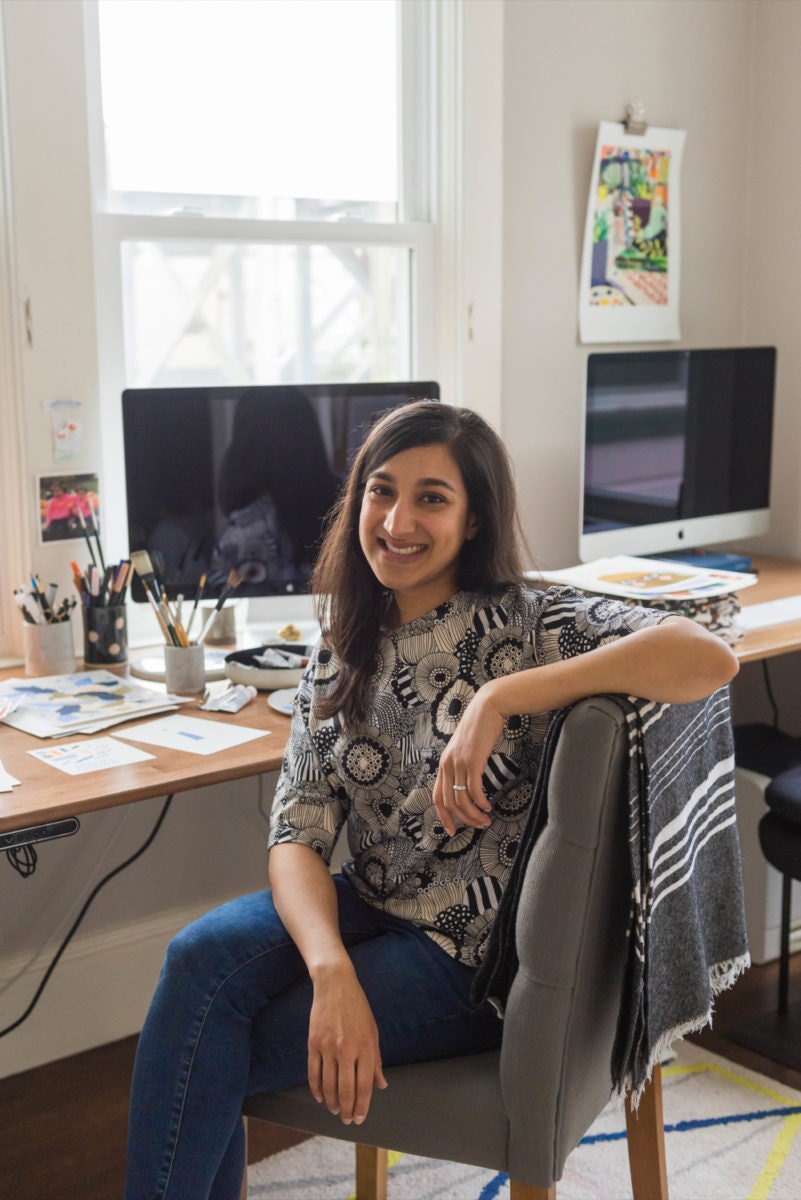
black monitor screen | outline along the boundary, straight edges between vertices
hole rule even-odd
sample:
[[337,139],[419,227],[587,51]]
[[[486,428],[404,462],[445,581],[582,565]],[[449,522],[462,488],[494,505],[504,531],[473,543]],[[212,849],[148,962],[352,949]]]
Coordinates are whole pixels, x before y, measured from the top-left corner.
[[[241,576],[237,596],[269,596],[306,591],[325,520],[365,434],[380,412],[414,400],[439,398],[439,386],[431,381],[398,383],[145,389],[127,389],[122,396],[125,469],[130,551],[147,550],[169,597],[194,598],[202,575],[206,576],[204,596],[218,596],[232,569]],[[133,581],[134,599],[146,599],[139,579]]]
[[728,349],[651,351],[590,354],[588,362],[584,458],[583,533],[766,509],[769,503],[775,363],[774,347],[746,347]]

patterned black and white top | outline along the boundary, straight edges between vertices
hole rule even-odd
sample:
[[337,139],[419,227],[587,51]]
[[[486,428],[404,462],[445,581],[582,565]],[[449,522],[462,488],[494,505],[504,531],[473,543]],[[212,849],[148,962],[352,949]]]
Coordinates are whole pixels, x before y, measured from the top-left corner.
[[272,809],[269,845],[293,841],[311,846],[329,862],[338,834],[346,821],[351,860],[342,867],[355,890],[368,903],[420,926],[454,958],[476,967],[481,959],[532,799],[534,778],[549,715],[517,715],[508,719],[483,774],[484,790],[494,805],[489,828],[461,827],[449,838],[433,805],[432,794],[440,756],[479,686],[493,678],[577,655],[642,627],[658,623],[667,614],[600,597],[585,597],[569,589],[514,587],[492,598],[460,591],[437,609],[383,636],[376,661],[370,711],[366,722],[346,732],[338,718],[321,720],[314,713],[314,697],[330,688],[338,662],[323,642],[317,647],[296,696],[290,737]]

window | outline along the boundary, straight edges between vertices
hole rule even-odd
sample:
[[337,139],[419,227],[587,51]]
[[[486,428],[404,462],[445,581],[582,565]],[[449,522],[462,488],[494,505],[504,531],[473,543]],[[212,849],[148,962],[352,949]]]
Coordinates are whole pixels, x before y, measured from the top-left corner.
[[101,330],[109,361],[124,361],[124,371],[109,394],[123,387],[409,378],[430,363],[429,326],[420,296],[430,289],[432,244],[427,185],[419,170],[428,160],[425,55],[427,4],[414,0],[96,0],[94,34],[102,129],[95,136],[96,224],[101,310],[111,306]]

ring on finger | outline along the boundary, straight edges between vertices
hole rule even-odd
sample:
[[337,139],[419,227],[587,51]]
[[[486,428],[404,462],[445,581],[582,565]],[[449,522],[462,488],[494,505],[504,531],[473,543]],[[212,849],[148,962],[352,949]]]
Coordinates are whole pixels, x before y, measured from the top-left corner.
[[451,789],[454,791],[468,791],[467,785],[453,784]]

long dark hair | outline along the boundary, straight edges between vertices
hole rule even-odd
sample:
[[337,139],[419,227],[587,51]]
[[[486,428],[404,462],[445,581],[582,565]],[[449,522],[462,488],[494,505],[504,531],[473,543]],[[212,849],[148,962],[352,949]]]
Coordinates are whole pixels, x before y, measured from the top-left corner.
[[289,387],[250,388],[240,397],[235,410],[231,440],[223,456],[218,482],[218,499],[221,510],[228,516],[266,494],[275,502],[280,527],[289,535],[293,545],[295,564],[312,563],[322,535],[321,518],[332,506],[336,498],[337,481],[330,468],[318,422],[311,406],[300,388]]
[[421,445],[446,445],[460,470],[467,494],[469,511],[477,518],[477,534],[462,545],[457,574],[458,588],[488,595],[522,579],[522,556],[525,543],[519,521],[511,462],[501,439],[479,415],[470,410],[432,401],[419,401],[388,411],[372,428],[355,459],[346,484],[330,520],[312,577],[312,590],[318,597],[318,612],[328,640],[340,662],[340,670],[330,694],[317,700],[317,712],[324,718],[340,713],[346,725],[365,718],[369,687],[382,625],[391,597],[373,573],[359,543],[359,516],[367,479],[382,464],[401,452]]

